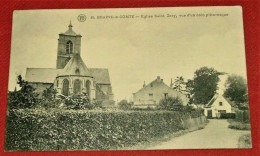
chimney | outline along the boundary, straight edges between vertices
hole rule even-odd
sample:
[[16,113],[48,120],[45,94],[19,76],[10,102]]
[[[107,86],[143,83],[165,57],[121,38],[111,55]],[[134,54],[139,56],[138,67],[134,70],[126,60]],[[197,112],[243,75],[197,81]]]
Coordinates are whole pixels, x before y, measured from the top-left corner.
[[144,80],[144,82],[143,87],[147,86],[146,85]]
[[170,86],[172,89],[173,86],[172,77],[171,80]]
[[157,81],[160,81],[160,76],[157,76]]

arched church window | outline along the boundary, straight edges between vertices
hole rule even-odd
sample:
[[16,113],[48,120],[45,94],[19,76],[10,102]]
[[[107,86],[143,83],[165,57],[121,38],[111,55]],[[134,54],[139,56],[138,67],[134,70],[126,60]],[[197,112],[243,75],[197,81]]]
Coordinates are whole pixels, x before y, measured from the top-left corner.
[[78,79],[77,78],[74,82],[73,92],[75,95],[79,95],[81,92],[81,81]]
[[91,89],[90,85],[91,87],[91,83],[88,79],[86,82],[86,92],[89,97],[90,95]]
[[69,94],[69,80],[65,79],[63,81],[62,90],[62,94],[66,96],[70,95]]
[[70,41],[67,41],[66,46],[66,52],[67,54],[71,54],[73,51],[73,45],[72,41],[68,40]]

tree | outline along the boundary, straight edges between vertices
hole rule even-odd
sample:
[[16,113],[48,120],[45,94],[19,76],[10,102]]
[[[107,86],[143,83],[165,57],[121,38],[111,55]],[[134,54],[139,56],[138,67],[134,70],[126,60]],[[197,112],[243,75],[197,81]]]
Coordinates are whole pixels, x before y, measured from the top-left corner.
[[8,94],[8,107],[11,109],[28,108],[34,108],[36,105],[38,101],[38,96],[39,94],[35,92],[35,88],[28,84],[28,82],[23,80],[21,75],[20,74],[17,78],[17,84],[19,85],[20,89],[21,90],[15,91],[10,91]]
[[183,107],[183,101],[178,97],[166,97],[168,98],[164,98],[159,101],[159,105],[157,107],[158,109],[167,110],[173,111],[176,110],[181,110]]
[[187,96],[189,99],[189,104],[192,104],[193,102],[193,97],[192,99],[193,91],[193,80],[190,79],[189,78],[185,84],[185,91],[187,95]]
[[216,94],[216,90],[218,89],[217,85],[220,79],[219,80],[219,75],[223,75],[224,73],[219,72],[213,68],[203,67],[202,67],[194,72],[194,79],[189,82],[191,86],[188,86],[192,88],[193,100],[194,103],[197,104],[207,104],[212,97]]
[[174,89],[177,91],[182,92],[184,91],[185,85],[184,79],[181,75],[180,77],[177,76],[173,84],[174,85],[173,88]]
[[225,83],[226,90],[224,91],[224,95],[226,98],[230,98],[230,100],[235,102],[238,105],[248,102],[248,93],[246,81],[242,76],[234,75],[229,75]]
[[121,100],[118,104],[120,109],[127,110],[131,109],[133,104],[128,102],[127,100]]

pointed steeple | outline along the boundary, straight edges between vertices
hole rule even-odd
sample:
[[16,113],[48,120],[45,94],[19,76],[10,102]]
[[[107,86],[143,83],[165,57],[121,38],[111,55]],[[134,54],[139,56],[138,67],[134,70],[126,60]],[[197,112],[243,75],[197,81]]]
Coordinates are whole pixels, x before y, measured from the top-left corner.
[[65,35],[78,36],[76,35],[80,36],[80,35],[75,33],[72,29],[73,25],[72,27],[71,19],[70,22],[68,26],[68,30],[64,33]]
[[72,27],[73,27],[71,23],[71,21],[70,19],[70,24],[68,26],[70,31],[71,29],[72,31]]

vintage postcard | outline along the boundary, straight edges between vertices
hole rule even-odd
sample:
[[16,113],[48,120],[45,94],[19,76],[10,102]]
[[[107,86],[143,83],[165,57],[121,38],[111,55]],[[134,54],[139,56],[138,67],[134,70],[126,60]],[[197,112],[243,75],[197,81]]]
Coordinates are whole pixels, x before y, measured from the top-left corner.
[[246,65],[243,28],[242,8],[238,6],[226,6],[224,7],[187,7],[98,9],[16,10],[13,14],[11,53],[5,141],[5,151],[37,151],[114,150],[195,149],[246,148],[252,148]]

